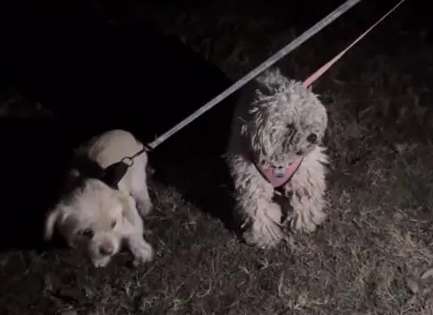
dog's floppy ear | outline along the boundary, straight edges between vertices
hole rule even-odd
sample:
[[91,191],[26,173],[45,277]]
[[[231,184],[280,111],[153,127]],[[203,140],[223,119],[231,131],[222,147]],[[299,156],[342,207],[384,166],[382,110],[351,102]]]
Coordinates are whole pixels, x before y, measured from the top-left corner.
[[57,227],[62,229],[58,229],[63,235],[63,237],[66,237],[66,241],[70,247],[74,247],[73,240],[68,237],[69,233],[73,231],[72,228],[78,224],[73,214],[71,213],[70,208],[66,208],[61,206],[57,206],[54,210],[50,211],[45,221],[44,238],[47,242],[52,239]]
[[240,133],[242,136],[248,135],[247,134],[247,130],[248,130],[246,125],[244,123],[242,126],[241,124]]
[[56,208],[53,210],[51,210],[47,216],[45,223],[44,235],[44,239],[48,241],[52,239],[55,229],[57,223],[59,219],[62,215],[62,210],[61,212],[60,208]]
[[63,225],[67,219],[71,217],[69,209],[61,205],[57,205],[54,209],[49,212],[46,218],[45,224],[44,235],[44,239],[48,241],[52,239],[56,229],[59,225],[59,224]]

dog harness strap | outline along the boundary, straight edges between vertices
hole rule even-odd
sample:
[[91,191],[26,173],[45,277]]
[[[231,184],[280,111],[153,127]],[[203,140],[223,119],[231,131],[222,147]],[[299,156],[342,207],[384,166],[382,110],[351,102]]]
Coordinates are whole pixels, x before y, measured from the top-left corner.
[[118,184],[125,175],[130,165],[122,160],[122,161],[114,163],[110,165],[104,169],[96,162],[84,157],[76,157],[73,162],[74,167],[79,171],[81,178],[93,178],[98,179],[114,189],[119,190]]
[[72,168],[74,168],[78,170],[80,174],[80,177],[101,179],[104,175],[104,169],[97,163],[85,157],[81,156],[79,157],[75,157],[72,162]]
[[130,165],[130,164],[125,163],[122,159],[122,161],[112,164],[107,167],[103,170],[103,176],[101,180],[111,187],[117,190],[119,190],[119,186],[118,185],[127,172]]

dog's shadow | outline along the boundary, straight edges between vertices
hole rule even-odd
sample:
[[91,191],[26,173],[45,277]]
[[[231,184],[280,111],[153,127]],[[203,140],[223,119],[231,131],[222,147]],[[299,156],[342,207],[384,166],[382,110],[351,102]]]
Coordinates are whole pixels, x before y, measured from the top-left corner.
[[0,250],[4,250],[16,248],[24,248],[31,249],[46,247],[43,237],[44,224],[46,212],[53,206],[57,198],[70,153],[65,140],[59,129],[46,120],[12,119],[0,119],[0,142],[3,150],[0,155],[1,175],[1,187],[2,203],[0,209]]
[[235,229],[236,219],[233,215],[234,202],[232,196],[232,181],[224,157],[230,130],[231,113],[233,106],[231,99],[217,109],[207,117],[200,121],[181,134],[173,136],[173,138],[162,144],[150,153],[150,165],[155,171],[153,177],[167,185],[173,187],[182,194],[183,198],[202,210],[221,220],[229,230]]

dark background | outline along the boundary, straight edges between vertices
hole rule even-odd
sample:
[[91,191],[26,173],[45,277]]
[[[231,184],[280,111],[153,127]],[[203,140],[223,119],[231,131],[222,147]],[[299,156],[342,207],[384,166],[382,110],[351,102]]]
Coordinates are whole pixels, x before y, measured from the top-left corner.
[[[227,19],[222,3],[220,11],[207,11],[205,3],[198,1],[81,1],[1,1],[1,47],[0,66],[1,90],[4,95],[13,91],[31,103],[41,104],[50,115],[37,115],[23,119],[10,115],[2,116],[1,127],[3,182],[5,189],[4,211],[13,217],[12,221],[29,229],[35,226],[33,214],[39,214],[54,200],[73,148],[79,143],[104,130],[122,128],[132,131],[140,140],[147,142],[164,132],[232,83],[239,75],[225,71],[180,40],[179,36],[165,34],[163,20],[151,8],[157,5],[169,11],[173,20],[187,10],[203,10],[202,18],[214,21]],[[174,166],[179,172],[179,165],[200,157],[218,156],[224,152],[235,96],[231,97],[161,146],[153,155],[151,162],[162,178],[169,178]],[[258,11],[247,0],[230,3],[239,16],[251,16],[251,21],[261,13],[298,30],[304,30],[337,6],[341,1],[322,1],[313,5],[305,1],[268,1],[266,11]],[[392,29],[407,32],[406,38],[423,36],[423,41],[432,41],[431,19],[427,9],[417,1],[408,1],[388,20],[388,32],[371,33],[371,37],[379,36],[379,42],[392,34]],[[337,41],[349,41],[395,2],[389,1],[364,1],[336,22],[331,35]],[[1,229],[3,241],[23,234],[12,223],[12,229]],[[257,63],[272,52],[264,49],[258,53]],[[308,73],[302,70],[293,73],[294,77],[305,77]],[[185,174],[176,173],[175,178],[191,175],[191,170],[185,170]],[[324,56],[332,56],[335,50],[327,51],[323,48]],[[389,50],[384,40],[383,51]],[[318,67],[321,63],[315,62],[312,67]],[[27,214],[29,208],[38,209]],[[234,45],[227,40],[227,46]],[[274,43],[273,50],[279,48]]]
[[[132,271],[125,266],[123,256],[107,269],[96,272],[71,251],[49,248],[42,240],[43,215],[56,202],[74,146],[102,131],[114,128],[130,129],[142,142],[149,142],[191,113],[327,14],[344,1],[246,1],[217,0],[202,1],[2,0],[0,8],[0,314],[66,314],[58,310],[69,306],[83,314],[167,314],[179,300],[184,301],[178,313],[205,314],[279,314],[299,311],[300,304],[310,296],[319,301],[326,295],[330,302],[310,305],[303,314],[321,313],[332,314],[400,314],[413,295],[405,283],[407,278],[431,267],[433,188],[432,184],[433,78],[433,28],[430,9],[426,1],[408,0],[312,86],[328,109],[329,127],[325,140],[331,160],[329,178],[330,220],[313,236],[296,235],[297,249],[281,248],[265,253],[242,246],[231,232],[230,178],[222,160],[237,93],[223,102],[150,153],[150,163],[155,172],[149,183],[156,206],[155,215],[146,221],[153,233],[149,238],[158,253],[155,262]],[[277,64],[290,77],[301,81],[335,55],[397,2],[364,0]],[[155,297],[155,304],[139,304],[149,297]],[[194,296],[196,291],[205,292],[209,286],[210,295]],[[288,282],[288,289],[282,293],[284,281]]]
[[[2,117],[1,130],[3,181],[5,188],[4,211],[13,217],[12,221],[29,229],[35,226],[33,215],[42,213],[55,198],[73,147],[92,136],[107,129],[122,128],[132,131],[140,140],[147,142],[164,132],[232,83],[240,74],[220,67],[180,40],[179,34],[167,35],[164,29],[164,17],[159,17],[154,7],[166,9],[170,18],[175,18],[188,10],[202,10],[202,19],[215,21],[227,19],[222,3],[219,11],[208,11],[205,3],[197,1],[78,1],[1,1],[1,50],[0,63],[1,89],[5,95],[13,91],[31,103],[39,103],[50,115],[36,115],[23,120],[11,114]],[[194,160],[222,154],[226,143],[235,95],[170,139],[153,153],[152,163],[161,177],[172,181],[173,166],[176,170],[175,180],[196,171],[186,170],[184,174],[179,173],[179,165]],[[432,40],[432,24],[428,9],[418,1],[407,1],[387,22],[387,31],[369,34],[379,42],[379,49],[397,55],[396,48],[404,49],[406,45],[416,45],[416,39],[422,37],[425,44]],[[269,1],[264,11],[255,10],[255,6],[246,1],[230,2],[232,12],[252,21],[261,14],[298,30],[304,30],[337,6],[341,1],[323,1],[314,4],[304,1]],[[332,36],[336,43],[349,42],[395,1],[364,1],[341,18],[342,22],[323,31],[324,36]],[[294,77],[304,77],[335,53],[336,49],[328,50],[322,45],[323,56],[311,63],[311,67],[292,72]],[[387,40],[395,29],[404,34],[408,44],[392,40],[394,46],[390,48]],[[23,235],[13,224],[8,224],[13,229],[1,229],[3,240]],[[267,48],[257,52],[257,63],[272,52]],[[282,47],[273,43],[272,50]],[[38,209],[27,214],[29,208]],[[209,3],[209,9],[216,4]],[[227,46],[234,45],[227,40]]]

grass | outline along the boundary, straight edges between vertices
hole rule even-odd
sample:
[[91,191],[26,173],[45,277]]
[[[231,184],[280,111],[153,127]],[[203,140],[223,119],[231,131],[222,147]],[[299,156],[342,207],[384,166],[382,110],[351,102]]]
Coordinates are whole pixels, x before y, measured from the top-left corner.
[[[416,50],[411,44],[411,38],[397,32],[400,23],[397,17],[359,45],[314,86],[329,110],[330,125],[326,140],[332,160],[329,178],[328,207],[329,219],[318,231],[310,235],[295,233],[289,242],[267,252],[250,247],[237,240],[236,235],[204,206],[185,197],[196,194],[212,203],[221,198],[198,182],[191,182],[184,192],[157,181],[152,182],[152,195],[156,206],[155,211],[146,222],[149,233],[147,237],[156,249],[155,261],[136,269],[129,265],[129,254],[121,254],[106,269],[94,270],[84,258],[66,249],[41,252],[33,251],[16,251],[0,254],[0,314],[111,314],[433,314],[433,236],[433,180],[431,135],[433,130],[432,96],[428,84],[432,79],[433,60],[428,42],[419,42]],[[254,6],[256,19],[249,19],[240,13],[238,7],[211,2],[209,8],[186,6],[179,12],[156,6],[147,14],[156,17],[155,22],[168,33],[174,33],[211,62],[218,64],[230,77],[237,78],[258,63],[272,48],[292,38],[297,31],[280,15],[272,19],[272,10]],[[279,64],[300,79],[307,75],[341,47],[344,43],[335,40],[335,31],[327,30]],[[208,18],[208,10],[223,10],[228,14],[216,22]],[[204,163],[208,177],[221,171],[215,164]],[[335,28],[349,27],[351,23],[347,22]],[[386,48],[382,41],[388,37]]]

